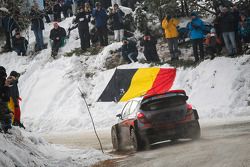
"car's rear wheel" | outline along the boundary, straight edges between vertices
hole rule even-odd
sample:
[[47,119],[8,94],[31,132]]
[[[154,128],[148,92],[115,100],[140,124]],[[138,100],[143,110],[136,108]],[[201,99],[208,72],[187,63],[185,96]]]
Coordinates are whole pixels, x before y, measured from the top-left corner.
[[196,140],[200,139],[201,133],[200,126],[198,120],[194,121],[191,125],[190,130],[189,134],[190,132],[190,138],[194,140]]
[[119,140],[117,131],[115,126],[113,126],[111,130],[111,136],[113,148],[115,151],[119,151],[123,148],[121,148],[121,144]]

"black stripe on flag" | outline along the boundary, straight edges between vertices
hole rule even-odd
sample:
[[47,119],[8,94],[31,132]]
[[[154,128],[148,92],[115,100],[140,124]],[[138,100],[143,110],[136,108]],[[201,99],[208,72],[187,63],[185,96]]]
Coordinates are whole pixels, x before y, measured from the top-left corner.
[[105,89],[101,95],[98,100],[98,102],[109,102],[113,101],[115,102],[119,102],[120,100],[127,91],[129,89],[132,79],[134,75],[138,69],[116,69],[110,81]]

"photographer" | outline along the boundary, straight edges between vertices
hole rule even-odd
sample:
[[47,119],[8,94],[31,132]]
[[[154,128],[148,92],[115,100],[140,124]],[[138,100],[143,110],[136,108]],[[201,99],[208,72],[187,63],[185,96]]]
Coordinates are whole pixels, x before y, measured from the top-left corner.
[[[187,27],[190,33],[189,32],[191,42],[192,42],[193,49],[193,53],[195,58],[195,63],[199,62],[201,59],[201,61],[204,60],[204,49],[203,44],[204,34],[203,32],[204,28],[204,24],[203,22],[194,11],[193,13],[192,11],[191,16],[191,21],[192,22],[188,23]],[[198,54],[198,53],[198,48],[199,46],[200,54]]]
[[113,9],[110,15],[111,16],[113,20],[113,24],[114,34],[115,35],[114,40],[118,42],[120,42],[122,39],[124,35],[124,18],[123,18],[125,14],[124,13],[119,7],[118,4],[114,4]]
[[108,44],[108,37],[107,20],[108,18],[107,13],[105,9],[101,7],[101,3],[97,1],[95,5],[97,7],[93,9],[92,15],[95,19],[95,25],[97,29],[97,35],[101,46],[107,46]]
[[162,28],[164,29],[165,37],[167,40],[170,53],[171,57],[171,61],[175,60],[179,60],[179,56],[180,52],[178,49],[178,38],[179,34],[177,29],[178,23],[179,25],[179,20],[178,20],[174,18],[173,19],[171,15],[168,15],[163,19],[162,24]]
[[144,46],[144,55],[147,61],[150,62],[158,62],[160,61],[159,56],[158,56],[156,47],[157,41],[150,33],[150,32],[147,31],[144,35],[144,36],[140,43],[141,46]]
[[139,61],[137,60],[138,54],[138,50],[136,44],[136,42],[129,40],[125,37],[123,37],[123,41],[122,39],[123,43],[122,48],[120,49],[122,52],[122,56],[126,62],[127,61],[129,63],[135,62]]
[[76,18],[74,22],[76,22],[78,25],[78,30],[81,42],[81,49],[84,50],[85,50],[90,47],[90,37],[89,28],[89,24],[91,17],[91,10],[90,5],[89,3],[85,3],[85,5],[80,8],[80,12],[76,15]]

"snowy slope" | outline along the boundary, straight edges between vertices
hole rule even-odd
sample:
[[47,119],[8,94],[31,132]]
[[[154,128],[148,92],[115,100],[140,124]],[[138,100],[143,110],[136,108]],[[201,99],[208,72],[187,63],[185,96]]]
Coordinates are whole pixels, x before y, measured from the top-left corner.
[[6,134],[0,134],[0,166],[3,167],[28,167],[26,166],[33,167],[47,167],[45,166],[53,167],[57,167],[59,166],[64,167],[68,166],[69,167],[86,167],[94,164],[101,160],[105,160],[110,157],[101,153],[102,152],[92,149],[84,150],[70,149],[60,146],[53,145],[49,144],[36,134],[31,134],[19,129],[13,128],[11,131],[12,135]]
[[[5,66],[9,72],[13,69],[23,73],[20,79],[19,85],[21,94],[23,101],[21,106],[22,112],[22,119],[25,125],[33,131],[51,133],[57,132],[78,131],[91,128],[91,122],[84,103],[80,97],[78,86],[87,94],[87,100],[90,106],[96,124],[99,129],[108,128],[116,121],[115,115],[121,110],[123,104],[109,103],[96,103],[97,99],[106,86],[114,71],[110,70],[106,71],[104,65],[106,58],[109,57],[109,50],[115,50],[121,46],[121,43],[114,43],[107,47],[98,55],[87,55],[67,57],[60,56],[57,60],[50,59],[50,48],[44,50],[39,54],[34,57],[17,57],[15,53],[9,53],[0,56],[1,65]],[[185,89],[190,97],[190,101],[197,109],[202,119],[235,117],[242,116],[250,116],[249,107],[250,95],[250,55],[245,56],[233,59],[222,57],[216,58],[212,61],[206,60],[195,68],[183,69],[181,68],[177,69],[177,77],[173,88]],[[77,29],[72,32],[71,37],[65,47],[61,49],[60,54],[67,52],[79,46],[79,40],[74,40],[78,35]],[[148,67],[148,64],[133,63],[135,64],[118,66],[118,68],[131,68]],[[72,20],[68,19],[59,24],[66,28]],[[49,31],[52,25],[51,24],[46,27],[47,31],[43,34],[48,41]],[[167,67],[170,65],[166,64],[161,67]],[[32,36],[31,41],[35,41]]]

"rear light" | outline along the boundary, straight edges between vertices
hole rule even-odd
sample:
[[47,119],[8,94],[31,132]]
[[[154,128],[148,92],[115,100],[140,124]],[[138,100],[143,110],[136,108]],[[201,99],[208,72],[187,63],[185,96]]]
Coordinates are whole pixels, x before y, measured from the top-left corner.
[[137,119],[142,123],[148,123],[148,121],[143,113],[139,112],[137,114]]
[[188,111],[193,109],[191,104],[187,104],[187,109]]

